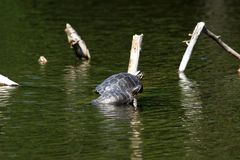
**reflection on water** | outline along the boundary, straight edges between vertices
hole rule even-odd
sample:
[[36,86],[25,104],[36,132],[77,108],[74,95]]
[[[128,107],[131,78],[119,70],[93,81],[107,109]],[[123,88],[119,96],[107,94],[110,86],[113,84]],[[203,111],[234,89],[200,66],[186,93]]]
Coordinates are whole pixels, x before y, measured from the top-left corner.
[[99,110],[102,114],[108,118],[113,119],[129,119],[130,121],[129,126],[130,124],[131,132],[130,130],[131,136],[129,137],[130,143],[130,147],[132,151],[130,158],[132,160],[141,160],[142,158],[142,146],[141,148],[142,141],[141,137],[142,125],[140,120],[139,113],[138,109],[130,105],[121,106],[107,105],[98,105]]
[[179,83],[179,87],[180,85],[182,95],[181,102],[182,105],[186,111],[185,115],[190,118],[191,117],[196,117],[197,114],[198,116],[200,112],[201,114],[202,104],[200,97],[200,93],[197,87],[197,83],[188,79],[185,75],[184,73],[179,73],[179,79],[180,77]]
[[66,83],[66,92],[69,93],[75,91],[76,91],[77,87],[84,83],[88,76],[88,71],[90,67],[90,61],[83,61],[79,64],[66,66],[64,70],[64,71],[66,74],[64,76],[64,80]]
[[12,94],[12,93],[16,88],[17,87],[5,86],[0,86],[0,135],[3,135],[4,133],[2,129],[2,128],[5,124],[5,121],[9,118],[7,117],[2,113],[6,110],[8,109],[6,108],[9,104],[9,101],[8,101]]
[[13,91],[14,89],[15,91],[16,87],[6,86],[0,86],[0,107],[6,107],[8,103],[8,99],[10,98]]
[[[202,120],[202,103],[199,90],[198,91],[197,83],[187,78],[184,73],[179,73],[179,78],[180,78],[179,82],[179,86],[181,90],[181,104],[183,108],[185,117],[182,119],[184,123],[183,123],[185,128],[189,131],[189,143],[187,140],[187,145],[190,145],[195,144],[200,142],[200,139],[198,138],[198,134],[201,128],[200,124],[200,120]],[[194,149],[190,147],[188,150],[191,151]]]
[[131,147],[133,151],[132,150],[131,158],[132,160],[141,159],[142,159],[142,150],[141,146],[142,142],[141,135],[141,129],[142,131],[141,122],[139,116],[139,112],[136,110],[134,110],[131,116],[130,126],[132,129],[132,137],[130,137],[131,143]]
[[239,77],[240,79],[240,67],[237,71]]
[[74,66],[72,65],[66,66],[65,71],[67,72],[64,78],[65,81],[68,82],[76,82],[77,79],[82,80],[84,80],[88,75],[88,71],[90,67],[90,61],[82,61],[81,63]]
[[87,91],[88,88],[86,88],[86,83],[88,83],[88,79],[87,81],[88,75],[88,71],[90,67],[90,61],[83,61],[79,64],[75,65],[70,65],[65,67],[64,72],[65,72],[64,79],[65,85],[65,89],[67,96],[68,101],[74,100],[75,99],[79,99],[78,94],[85,95]]

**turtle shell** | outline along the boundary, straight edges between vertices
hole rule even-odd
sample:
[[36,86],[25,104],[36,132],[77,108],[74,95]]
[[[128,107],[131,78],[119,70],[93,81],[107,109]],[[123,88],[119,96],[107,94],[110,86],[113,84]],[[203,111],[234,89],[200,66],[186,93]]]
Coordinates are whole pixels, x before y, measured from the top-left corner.
[[122,92],[108,91],[110,92],[106,92],[98,97],[97,99],[93,100],[93,104],[97,104],[95,105],[102,104],[113,104],[115,105],[128,104],[132,103],[134,98],[133,94],[132,94],[128,92]]
[[143,88],[140,80],[138,77],[128,73],[123,73],[125,72],[121,73],[115,74],[111,76],[106,79],[100,84],[96,87],[96,92],[100,94],[101,95],[107,92],[115,93],[120,92],[128,92],[132,94],[132,93],[137,94],[137,93],[142,91],[142,87]]
[[127,73],[119,73],[111,76],[105,80],[100,84],[96,87],[96,92],[100,94],[100,97],[99,97],[92,102],[95,104],[117,104],[115,105],[124,104],[129,104],[133,102],[134,98],[135,95],[142,91],[143,86],[142,85],[140,80],[137,76]]

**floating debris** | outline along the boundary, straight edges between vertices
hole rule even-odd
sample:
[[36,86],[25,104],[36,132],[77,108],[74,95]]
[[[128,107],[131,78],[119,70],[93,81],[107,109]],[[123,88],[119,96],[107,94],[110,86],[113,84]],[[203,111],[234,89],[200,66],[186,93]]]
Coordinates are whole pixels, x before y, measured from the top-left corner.
[[40,58],[38,60],[39,64],[44,65],[48,62],[46,58],[44,56],[40,56]]

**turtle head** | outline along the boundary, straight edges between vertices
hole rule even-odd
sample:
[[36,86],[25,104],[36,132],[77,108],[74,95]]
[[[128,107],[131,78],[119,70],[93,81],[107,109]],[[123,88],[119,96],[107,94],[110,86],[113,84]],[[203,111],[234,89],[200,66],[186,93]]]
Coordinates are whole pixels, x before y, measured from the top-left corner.
[[139,72],[138,70],[135,74],[135,76],[141,80],[142,79],[144,75],[143,72],[139,70]]

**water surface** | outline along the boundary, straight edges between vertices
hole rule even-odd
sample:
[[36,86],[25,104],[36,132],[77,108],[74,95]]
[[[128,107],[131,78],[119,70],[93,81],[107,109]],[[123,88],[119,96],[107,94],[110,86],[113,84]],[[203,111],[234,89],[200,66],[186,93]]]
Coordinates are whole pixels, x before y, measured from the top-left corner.
[[[103,1],[93,0],[87,1],[61,0],[57,1],[49,0],[25,0],[21,1],[7,0],[0,2],[0,38],[0,73],[21,84],[18,88],[0,87],[0,159],[16,159],[20,160],[33,159],[67,159],[185,159],[239,159],[239,143],[240,121],[239,98],[240,77],[236,72],[239,63],[236,59],[224,51],[214,42],[203,35],[199,39],[187,68],[185,75],[178,75],[177,70],[186,46],[181,41],[189,39],[187,35],[192,31],[197,22],[205,21],[209,29],[220,35],[231,46],[239,52],[240,2],[235,0],[228,1],[220,0],[209,1],[171,0],[167,1],[161,0],[156,1],[150,0],[133,1],[121,0],[112,1],[108,0]],[[98,96],[93,92],[96,85],[110,75],[127,70],[132,34],[144,34],[143,44],[140,59],[139,68],[146,74],[143,80],[144,92],[138,96],[138,109],[128,106],[117,107],[113,106],[98,107],[91,105],[91,100]],[[77,59],[68,45],[64,29],[67,22],[72,25],[86,42],[92,57],[91,62],[82,62]],[[49,61],[48,65],[41,66],[36,62],[40,55],[45,56]]]

